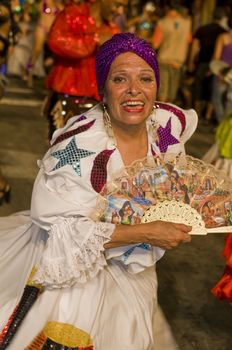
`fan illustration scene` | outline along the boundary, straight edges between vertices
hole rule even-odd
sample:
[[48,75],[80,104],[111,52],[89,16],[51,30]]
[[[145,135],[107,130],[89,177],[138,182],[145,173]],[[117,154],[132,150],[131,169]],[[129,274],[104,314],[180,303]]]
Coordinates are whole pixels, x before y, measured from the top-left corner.
[[177,223],[183,223],[192,226],[191,234],[206,234],[209,232],[228,232],[232,230],[232,181],[223,172],[218,170],[211,165],[205,163],[199,159],[186,155],[172,155],[162,154],[156,157],[149,157],[141,161],[137,161],[114,176],[110,182],[101,191],[97,207],[98,207],[97,215],[100,220],[117,224],[134,224],[158,220],[170,221]]

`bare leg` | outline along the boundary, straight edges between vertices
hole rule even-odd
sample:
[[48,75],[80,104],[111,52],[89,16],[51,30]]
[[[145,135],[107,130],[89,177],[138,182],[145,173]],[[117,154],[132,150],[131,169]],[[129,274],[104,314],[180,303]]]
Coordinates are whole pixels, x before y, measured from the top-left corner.
[[206,112],[205,117],[206,121],[210,121],[212,117],[213,111],[213,107],[212,103],[208,102],[206,106]]
[[0,170],[0,205],[2,205],[4,201],[9,202],[10,200],[10,194],[11,190],[10,186],[6,181],[1,172],[1,168]]
[[38,25],[35,31],[34,40],[34,44],[31,58],[29,66],[28,79],[28,86],[31,87],[33,86],[33,67],[34,67],[36,62],[44,47],[44,45],[46,38],[45,31],[42,27]]

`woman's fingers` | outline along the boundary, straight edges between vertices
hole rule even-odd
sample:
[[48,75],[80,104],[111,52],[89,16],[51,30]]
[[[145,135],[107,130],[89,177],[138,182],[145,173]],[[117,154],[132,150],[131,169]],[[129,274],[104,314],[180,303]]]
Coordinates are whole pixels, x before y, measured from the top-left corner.
[[192,227],[184,224],[174,223],[172,224],[178,229],[182,230],[184,232],[190,232],[192,229]]

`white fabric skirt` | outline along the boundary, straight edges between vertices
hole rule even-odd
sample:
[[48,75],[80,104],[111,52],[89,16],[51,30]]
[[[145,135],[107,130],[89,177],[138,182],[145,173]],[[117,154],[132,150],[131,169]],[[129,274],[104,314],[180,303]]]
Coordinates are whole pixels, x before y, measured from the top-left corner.
[[[24,350],[28,348],[48,325],[68,325],[79,331],[81,335],[88,335],[94,350],[116,350],[120,349],[127,350],[176,350],[176,345],[164,316],[157,306],[157,280],[154,266],[147,268],[142,272],[135,274],[129,273],[121,263],[112,259],[108,264],[96,277],[84,284],[76,284],[72,287],[49,290],[44,289],[39,295],[23,320],[7,349],[12,350]],[[47,233],[31,222],[29,212],[23,213],[0,219],[0,301],[1,305],[0,320],[0,330],[4,329],[6,324],[19,302],[33,266],[37,264],[43,251]],[[54,340],[55,332],[52,339],[58,343],[59,337]]]

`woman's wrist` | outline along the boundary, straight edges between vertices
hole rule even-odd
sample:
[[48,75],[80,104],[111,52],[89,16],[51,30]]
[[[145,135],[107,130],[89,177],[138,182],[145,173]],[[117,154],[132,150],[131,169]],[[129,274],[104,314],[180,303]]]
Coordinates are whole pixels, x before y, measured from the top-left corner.
[[149,237],[149,235],[146,228],[147,224],[136,224],[134,225],[116,225],[113,233],[111,237],[111,241],[105,244],[105,248],[110,248],[117,247],[125,245],[141,243],[141,242],[145,243],[149,243],[148,235]]

